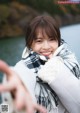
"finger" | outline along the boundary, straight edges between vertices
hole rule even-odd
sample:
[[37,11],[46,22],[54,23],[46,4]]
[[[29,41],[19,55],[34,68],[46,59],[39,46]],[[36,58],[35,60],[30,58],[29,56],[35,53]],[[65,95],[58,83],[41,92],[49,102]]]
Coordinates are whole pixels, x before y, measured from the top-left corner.
[[21,90],[17,90],[16,94],[15,95],[16,99],[15,97],[15,104],[17,109],[20,110],[24,108],[24,99],[25,95],[24,94],[25,92]]
[[12,84],[8,82],[9,83],[1,84],[0,85],[0,92],[4,92],[13,90],[14,88],[15,90],[15,86]]
[[7,74],[8,75],[12,74],[11,73],[11,70],[8,65],[8,64],[1,60],[0,61],[0,71],[1,71]]
[[35,104],[35,110],[36,110],[42,113],[47,113],[47,109],[44,107],[38,104]]
[[26,113],[34,113],[35,111],[34,107],[29,103],[28,103],[25,109],[26,109]]
[[[34,113],[35,109],[34,110],[34,105],[31,99],[30,98],[26,98],[25,101],[25,105],[26,113]],[[28,95],[28,97],[29,97],[29,96]]]

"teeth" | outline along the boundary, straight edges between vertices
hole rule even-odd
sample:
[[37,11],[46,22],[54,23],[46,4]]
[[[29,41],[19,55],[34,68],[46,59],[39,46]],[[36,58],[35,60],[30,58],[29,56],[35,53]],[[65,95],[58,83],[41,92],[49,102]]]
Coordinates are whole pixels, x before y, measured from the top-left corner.
[[50,54],[52,52],[48,52],[46,53],[42,53],[45,54]]
[[44,54],[50,53],[52,52],[41,52]]
[[50,53],[41,53],[44,55],[50,55],[52,53],[48,52]]

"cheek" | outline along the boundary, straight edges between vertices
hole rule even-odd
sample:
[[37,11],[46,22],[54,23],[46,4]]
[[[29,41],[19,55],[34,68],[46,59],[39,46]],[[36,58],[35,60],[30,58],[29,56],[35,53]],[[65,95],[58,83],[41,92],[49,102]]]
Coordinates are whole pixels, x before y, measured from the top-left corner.
[[55,48],[56,50],[58,47],[58,45],[56,45]]
[[56,50],[58,47],[58,43],[53,43],[55,44],[52,44],[53,49]]
[[39,44],[36,44],[31,47],[33,51],[37,52],[41,49],[40,48]]

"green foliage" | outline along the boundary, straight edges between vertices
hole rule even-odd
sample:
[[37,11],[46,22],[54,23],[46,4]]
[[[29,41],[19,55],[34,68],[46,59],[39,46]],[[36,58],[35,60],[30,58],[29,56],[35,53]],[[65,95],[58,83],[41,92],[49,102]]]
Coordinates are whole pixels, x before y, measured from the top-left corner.
[[11,0],[0,0],[0,4],[3,4],[11,2]]
[[[58,14],[59,15],[65,15],[65,13],[67,13],[67,12],[73,14],[74,15],[78,13],[79,15],[80,12],[80,11],[79,11],[76,12],[71,6],[71,4],[67,5],[56,4],[54,3],[58,0],[15,0],[17,2],[27,5],[28,5],[36,10],[41,13],[43,13],[47,12],[52,15]],[[0,0],[0,3],[9,3],[14,1],[14,0]],[[66,8],[68,10],[65,12],[66,11],[61,10],[60,6],[61,8],[61,6]],[[80,4],[76,6],[78,10],[80,10]]]
[[[80,12],[80,4],[75,5],[74,3],[74,5],[64,4],[56,4],[54,3],[58,0],[0,0],[0,34],[1,32],[0,37],[7,36],[19,35],[23,34],[23,29],[25,25],[25,23],[29,23],[27,22],[34,17],[32,16],[38,14],[38,12],[42,14],[43,13],[47,13],[55,17],[60,23],[60,25],[66,25],[71,22],[72,23],[80,22],[78,16],[79,18]],[[72,17],[76,19],[74,20],[76,21],[72,20]],[[77,18],[75,18],[76,17],[77,14]],[[34,11],[34,15],[33,13]],[[29,6],[31,7],[28,7]],[[34,9],[36,10],[33,10]]]
[[5,5],[0,5],[0,19],[1,21],[7,19],[10,13],[10,12],[9,8]]
[[20,2],[24,4],[26,4],[40,12],[43,13],[47,12],[53,15],[56,14],[63,14],[63,12],[59,9],[59,5],[55,4],[54,5],[54,0],[17,0]]

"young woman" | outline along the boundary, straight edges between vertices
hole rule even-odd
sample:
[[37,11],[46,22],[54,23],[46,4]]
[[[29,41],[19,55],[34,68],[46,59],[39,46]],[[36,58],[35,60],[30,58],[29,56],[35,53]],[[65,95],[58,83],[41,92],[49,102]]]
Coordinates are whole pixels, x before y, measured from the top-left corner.
[[[80,79],[79,81],[80,73],[80,67],[76,59],[74,54],[70,51],[68,49],[67,45],[65,41],[61,39],[60,32],[59,28],[56,22],[52,17],[43,15],[35,18],[32,21],[27,28],[26,35],[26,46],[23,52],[21,61],[18,62],[12,70],[8,67],[7,67],[11,73],[8,73],[2,69],[3,72],[6,72],[9,84],[5,86],[3,85],[0,86],[2,91],[8,91],[12,90],[12,95],[16,96],[17,98],[16,102],[18,107],[22,109],[25,105],[27,109],[29,107],[28,112],[34,112],[35,109],[41,112],[46,112],[46,111],[43,107],[36,105],[36,107],[35,107],[33,102],[35,101],[46,108],[48,113],[80,113]],[[17,91],[18,93],[18,88],[20,93],[15,94]],[[31,106],[31,111],[29,111],[30,109],[30,104]],[[14,93],[13,92],[14,89],[16,89]]]

